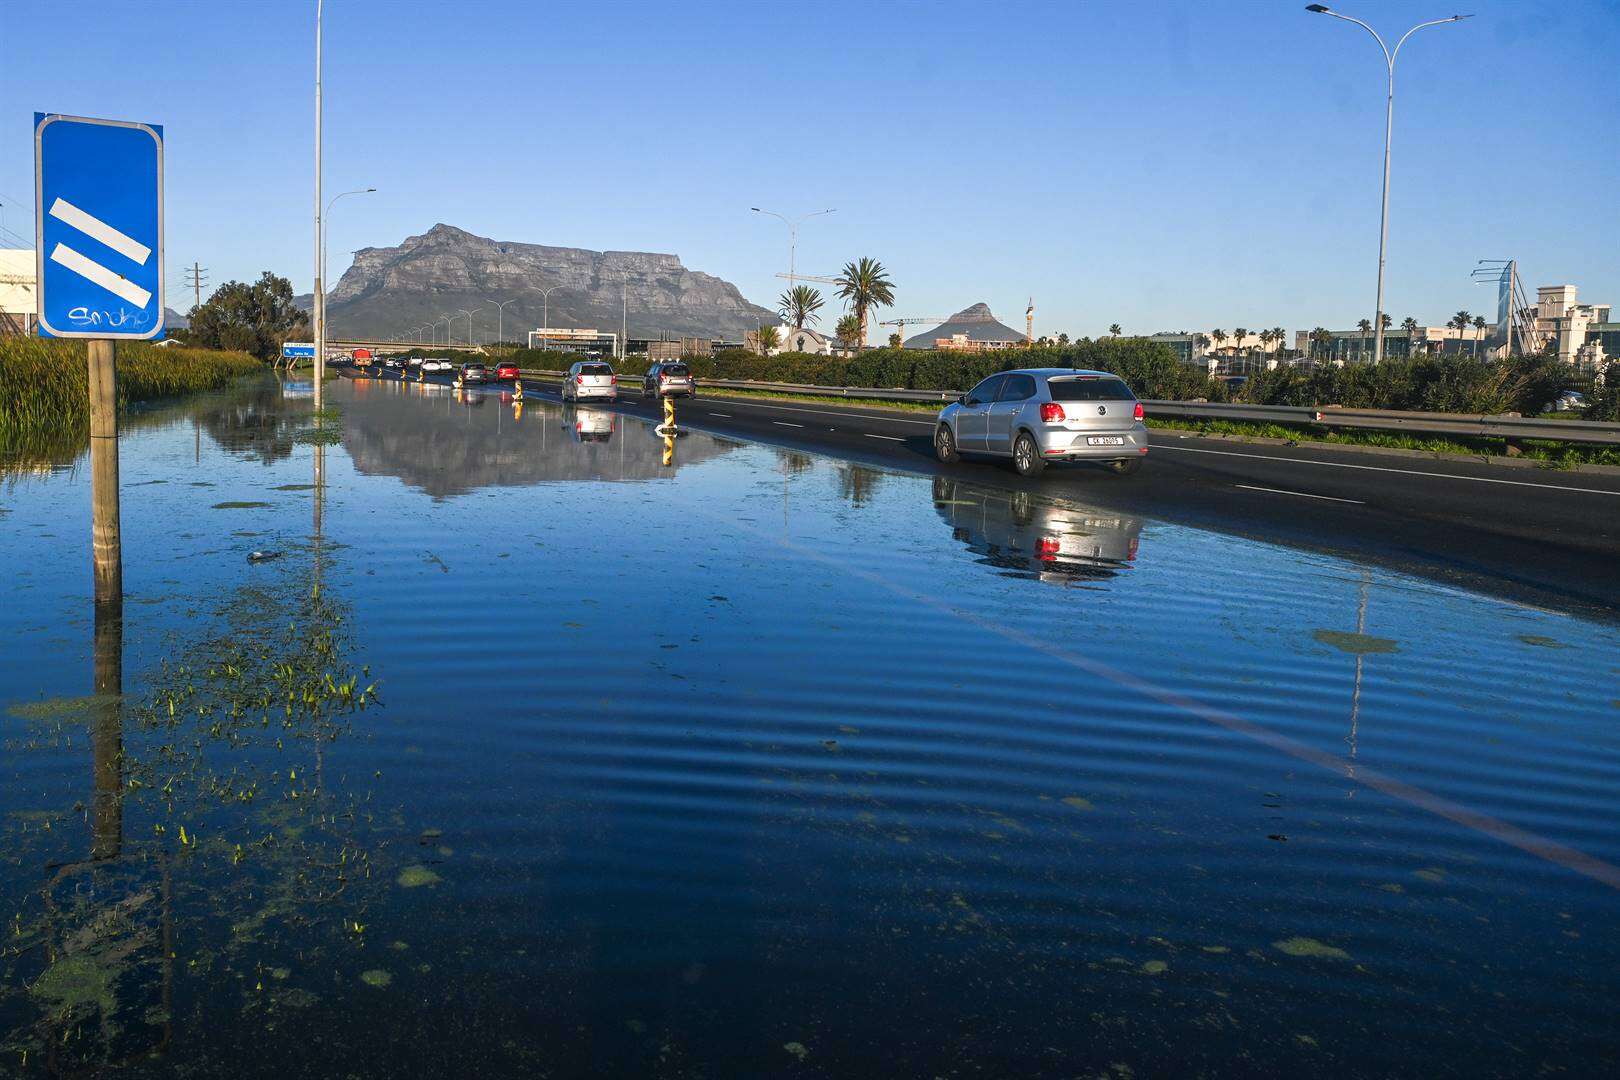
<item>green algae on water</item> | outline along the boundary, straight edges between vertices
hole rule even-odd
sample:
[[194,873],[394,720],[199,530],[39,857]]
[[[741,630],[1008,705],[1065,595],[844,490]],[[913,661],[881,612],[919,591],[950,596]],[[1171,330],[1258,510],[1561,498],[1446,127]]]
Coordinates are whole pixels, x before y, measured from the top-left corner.
[[1317,629],[1312,632],[1313,638],[1319,643],[1330,646],[1350,655],[1389,654],[1398,652],[1399,646],[1395,640],[1357,633],[1324,629]]
[[1554,638],[1542,635],[1528,634],[1518,634],[1517,639],[1524,644],[1535,647],[1555,649],[1562,649],[1570,647]]
[[360,980],[367,985],[379,989],[385,989],[391,985],[393,978],[389,972],[379,969],[372,969],[361,973]]
[[213,509],[246,509],[267,508],[271,507],[271,503],[260,501],[226,501],[211,505]]
[[1090,811],[1094,810],[1094,806],[1088,799],[1078,796],[1068,796],[1061,800],[1064,804],[1076,809],[1084,811]]
[[1350,959],[1349,954],[1343,950],[1311,938],[1297,936],[1272,943],[1272,947],[1292,957],[1344,960]]
[[440,876],[426,866],[418,865],[410,865],[401,870],[396,880],[398,885],[405,888],[415,888],[424,886],[435,885],[441,881]]

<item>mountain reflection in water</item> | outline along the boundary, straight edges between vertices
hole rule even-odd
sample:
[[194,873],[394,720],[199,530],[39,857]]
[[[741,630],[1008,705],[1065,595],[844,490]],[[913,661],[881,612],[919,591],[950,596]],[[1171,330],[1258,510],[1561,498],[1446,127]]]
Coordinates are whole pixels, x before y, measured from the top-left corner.
[[[352,384],[356,407],[344,411],[342,444],[361,474],[394,476],[436,498],[446,498],[493,486],[523,486],[556,481],[645,481],[669,476],[681,465],[708,460],[734,448],[735,444],[699,433],[683,434],[672,466],[663,464],[664,441],[644,422],[608,410],[532,401],[517,406],[506,392],[458,392],[431,384],[358,380]],[[495,422],[473,421],[471,410],[496,410]]]

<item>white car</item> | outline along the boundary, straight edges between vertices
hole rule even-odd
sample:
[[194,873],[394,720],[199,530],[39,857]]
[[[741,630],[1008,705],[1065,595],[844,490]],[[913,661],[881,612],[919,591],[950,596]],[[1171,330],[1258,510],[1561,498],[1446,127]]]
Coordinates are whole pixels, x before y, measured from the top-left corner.
[[452,371],[454,366],[449,360],[437,358],[424,359],[421,365],[422,373],[446,373]]
[[617,377],[608,363],[601,361],[583,361],[574,363],[563,378],[561,392],[562,399],[578,401],[590,399],[614,402],[617,396]]

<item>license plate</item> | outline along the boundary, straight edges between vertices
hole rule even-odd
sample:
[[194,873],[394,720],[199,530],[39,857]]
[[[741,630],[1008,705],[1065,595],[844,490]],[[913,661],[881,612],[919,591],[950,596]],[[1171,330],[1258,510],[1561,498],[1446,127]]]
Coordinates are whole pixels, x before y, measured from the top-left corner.
[[1091,436],[1087,438],[1087,444],[1093,446],[1114,446],[1123,445],[1125,441],[1124,436]]

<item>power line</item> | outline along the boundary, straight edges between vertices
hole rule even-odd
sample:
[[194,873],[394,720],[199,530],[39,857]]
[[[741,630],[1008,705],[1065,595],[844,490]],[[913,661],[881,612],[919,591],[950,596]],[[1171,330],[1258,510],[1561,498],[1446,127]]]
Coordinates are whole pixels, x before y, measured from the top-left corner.
[[188,280],[184,283],[194,291],[194,310],[201,307],[201,289],[205,281],[207,270],[201,267],[199,263],[194,262],[192,266],[184,270]]

